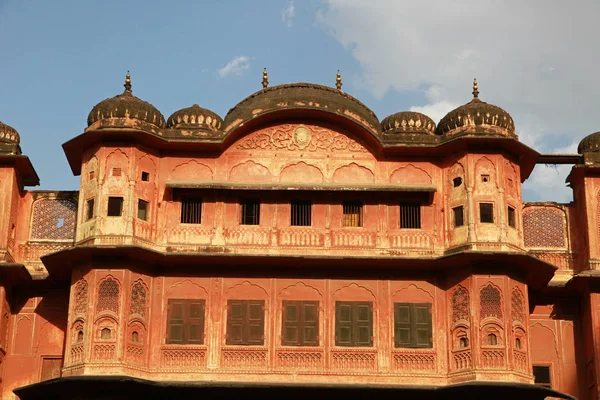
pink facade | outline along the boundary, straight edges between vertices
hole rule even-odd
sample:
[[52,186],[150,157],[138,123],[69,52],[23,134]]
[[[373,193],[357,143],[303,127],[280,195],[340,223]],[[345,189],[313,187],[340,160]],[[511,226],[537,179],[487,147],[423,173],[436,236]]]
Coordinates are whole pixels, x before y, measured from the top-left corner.
[[129,80],[123,94],[94,106],[84,133],[62,145],[74,173],[82,177],[79,192],[24,190],[38,179],[11,128],[0,123],[3,139],[0,157],[0,251],[3,255],[0,294],[0,387],[3,398],[37,398],[48,379],[68,391],[74,377],[124,376],[155,382],[198,382],[296,385],[300,388],[327,384],[372,387],[454,389],[462,384],[509,385],[518,393],[544,386],[581,399],[598,398],[600,336],[600,288],[596,271],[600,262],[600,177],[597,139],[584,138],[570,176],[575,202],[568,204],[522,202],[521,184],[544,157],[518,141],[510,114],[479,100],[476,86],[473,101],[449,113],[438,125],[422,114],[403,111],[380,121],[367,107],[341,90],[318,85],[292,84],[263,89],[237,104],[224,119],[196,105],[173,114],[167,121],[153,106],[132,95]]

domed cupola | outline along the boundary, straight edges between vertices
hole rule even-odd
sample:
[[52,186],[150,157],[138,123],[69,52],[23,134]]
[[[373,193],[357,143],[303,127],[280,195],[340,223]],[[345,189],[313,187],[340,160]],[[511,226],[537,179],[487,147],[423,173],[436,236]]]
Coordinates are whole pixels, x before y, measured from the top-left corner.
[[461,134],[489,136],[502,136],[516,138],[514,122],[510,114],[499,107],[481,101],[478,97],[479,94],[477,82],[478,81],[474,80],[473,87],[473,100],[468,103],[449,112],[438,124],[436,133],[439,135],[446,135],[448,136]]
[[207,109],[201,107],[197,104],[195,104],[190,107],[179,110],[173,113],[167,120],[167,128],[176,129],[196,129],[213,132],[220,131],[224,120],[216,113]]
[[[123,93],[114,97],[104,100],[97,104],[89,113],[87,122],[88,127],[99,121],[120,118],[135,119],[155,126],[159,128],[164,128],[165,124],[164,116],[151,104],[138,98],[132,94],[130,74],[128,72],[126,76],[126,80],[124,85],[125,89]],[[115,125],[110,123],[107,125]]]
[[10,126],[5,124],[0,121],[0,154],[21,155],[20,140],[20,136],[16,129],[15,129]]
[[600,152],[600,131],[591,134],[582,139],[579,144],[577,150],[579,154]]
[[382,133],[391,135],[400,134],[414,134],[435,135],[436,126],[434,121],[429,117],[419,112],[407,111],[402,111],[391,115],[383,119],[381,123]]

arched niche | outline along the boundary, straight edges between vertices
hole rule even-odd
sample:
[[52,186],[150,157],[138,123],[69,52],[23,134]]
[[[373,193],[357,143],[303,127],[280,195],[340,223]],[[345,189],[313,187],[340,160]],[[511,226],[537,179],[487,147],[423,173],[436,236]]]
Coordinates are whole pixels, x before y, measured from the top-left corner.
[[189,279],[183,279],[169,286],[165,293],[165,297],[169,298],[186,299],[208,299],[208,292],[205,287],[196,282]]
[[365,166],[359,165],[356,163],[350,163],[350,164],[337,168],[333,174],[332,179],[333,183],[374,183],[375,179],[373,172]]
[[261,164],[255,162],[249,159],[248,161],[238,164],[232,167],[229,174],[229,178],[231,181],[246,182],[246,181],[253,182],[272,182],[272,176],[268,168]]
[[248,281],[244,281],[244,282],[236,284],[228,288],[225,292],[225,297],[228,299],[259,300],[268,300],[269,296],[267,290],[262,286],[258,284],[252,283]]
[[325,180],[323,174],[319,168],[302,161],[297,163],[285,166],[282,170],[279,177],[280,182],[291,183],[321,183]]
[[285,287],[279,291],[278,297],[282,299],[299,300],[322,301],[322,295],[319,290],[312,286],[308,285],[301,281],[294,283]]
[[207,165],[199,162],[195,160],[190,160],[188,161],[177,165],[169,172],[169,180],[179,181],[186,180],[209,181],[213,181],[213,172],[211,168]]
[[409,163],[408,165],[400,167],[393,171],[390,175],[390,183],[395,184],[431,184],[432,180],[431,176],[428,172],[421,168],[415,166]]

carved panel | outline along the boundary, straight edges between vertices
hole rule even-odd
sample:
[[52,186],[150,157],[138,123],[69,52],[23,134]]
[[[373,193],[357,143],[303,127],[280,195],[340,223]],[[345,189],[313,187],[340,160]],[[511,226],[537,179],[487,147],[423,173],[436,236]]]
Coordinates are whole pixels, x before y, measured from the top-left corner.
[[108,277],[99,284],[98,297],[97,312],[107,311],[111,311],[118,315],[119,309],[119,300],[120,290],[119,285],[117,281],[111,277]]
[[73,365],[82,363],[84,358],[84,347],[83,343],[79,343],[71,346],[70,357],[70,364]]
[[394,369],[402,371],[435,371],[437,365],[435,352],[414,350],[404,350],[400,351],[394,351],[392,354],[392,365]]
[[471,349],[453,352],[453,370],[459,370],[468,369],[472,368],[472,362]]
[[524,299],[522,294],[519,289],[515,287],[512,292],[511,299],[511,317],[513,321],[518,321],[524,324],[525,322],[524,303]]
[[390,235],[390,246],[393,248],[420,248],[427,249],[433,247],[433,240],[434,236],[430,233],[407,233],[403,232],[402,234],[394,235]]
[[323,351],[290,349],[286,349],[284,350],[278,350],[277,353],[276,363],[277,367],[296,370],[303,369],[322,369],[324,358]]
[[523,225],[524,243],[525,247],[534,248],[564,248],[566,245],[565,230],[565,213],[561,210],[555,207],[539,207],[531,206],[525,208],[523,212]]
[[229,348],[222,351],[222,364],[224,368],[240,369],[259,368],[266,368],[268,364],[268,351],[264,349],[234,348]]
[[108,360],[112,360],[115,358],[116,350],[116,345],[113,343],[96,343],[93,347],[93,355],[95,360],[101,360],[105,361]]
[[482,357],[483,368],[504,368],[505,364],[505,351],[502,349],[496,349],[492,350],[485,350],[481,351]]
[[463,287],[459,286],[454,292],[452,296],[452,316],[453,324],[461,320],[470,321],[470,314],[469,295],[467,290]]
[[161,365],[166,368],[173,369],[180,369],[203,368],[206,364],[207,351],[205,347],[189,346],[182,347],[180,346],[163,346],[161,350]]
[[518,370],[522,371],[523,372],[528,372],[527,363],[527,353],[521,350],[514,349],[513,351],[514,367]]
[[209,166],[200,163],[194,160],[189,161],[178,165],[169,173],[169,179],[174,180],[188,180],[211,181],[213,178],[213,172]]
[[279,244],[283,246],[309,246],[320,247],[324,245],[324,241],[325,235],[322,233],[313,229],[281,229],[279,232]]
[[227,244],[244,245],[261,245],[266,246],[270,245],[270,229],[257,227],[236,227],[238,228],[225,229],[225,236]]
[[432,181],[431,175],[423,169],[410,164],[407,165],[399,168],[390,174],[390,183],[399,184],[430,184]]
[[281,182],[287,182],[296,183],[300,182],[305,183],[320,183],[324,181],[323,174],[320,169],[313,165],[310,165],[304,162],[300,162],[285,167],[282,170],[279,177]]
[[371,170],[364,166],[359,165],[355,163],[351,163],[351,164],[338,168],[334,173],[332,177],[332,181],[336,183],[373,183],[375,179],[373,172]]
[[138,279],[132,286],[131,292],[130,307],[130,316],[137,315],[144,318],[146,314],[147,302],[147,290],[142,280]]
[[69,240],[74,240],[77,211],[77,204],[69,199],[40,199],[34,202],[31,225],[31,239]]
[[194,226],[189,226],[185,225],[175,227],[168,230],[168,242],[171,243],[200,244],[210,244],[212,236],[214,235],[214,230],[212,227]]
[[129,343],[126,347],[126,358],[127,360],[136,364],[142,364],[144,360],[144,348],[142,345],[132,344],[134,343]]
[[501,299],[501,295],[499,290],[491,284],[489,284],[480,290],[480,319],[482,320],[488,317],[493,317],[502,320],[503,315],[502,310]]
[[272,177],[270,172],[268,168],[261,164],[255,162],[251,160],[242,163],[234,166],[231,170],[228,178],[232,181],[243,181],[262,182],[266,182],[270,181]]
[[341,350],[337,349],[331,351],[331,367],[336,370],[369,371],[375,371],[377,368],[377,350]]
[[75,315],[86,315],[87,313],[89,301],[88,298],[88,282],[84,279],[80,279],[77,283],[75,287],[74,296],[75,297],[74,312]]
[[239,150],[253,150],[257,149],[266,150],[279,150],[313,152],[328,152],[332,153],[341,151],[354,152],[368,152],[363,146],[354,140],[342,134],[331,131],[327,129],[315,126],[298,126],[286,124],[272,128],[262,130],[243,139],[234,147]]
[[332,232],[332,240],[333,246],[338,247],[374,247],[376,244],[376,232],[367,232],[348,230],[340,230]]

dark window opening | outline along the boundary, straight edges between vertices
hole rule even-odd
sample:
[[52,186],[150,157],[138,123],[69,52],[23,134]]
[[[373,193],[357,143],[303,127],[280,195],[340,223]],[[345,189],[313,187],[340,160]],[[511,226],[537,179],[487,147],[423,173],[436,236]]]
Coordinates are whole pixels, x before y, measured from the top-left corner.
[[362,227],[363,221],[363,206],[361,202],[343,202],[343,227]]
[[227,326],[226,345],[264,345],[264,300],[228,300],[227,307]]
[[138,202],[138,211],[137,218],[146,221],[148,220],[149,203],[146,201],[139,199]]
[[312,220],[312,202],[308,201],[300,200],[296,200],[291,202],[291,226],[311,226]]
[[205,299],[168,299],[167,324],[167,344],[204,344],[205,310]]
[[147,182],[149,181],[149,172],[143,171],[142,170],[141,176],[141,180]]
[[117,167],[112,169],[112,175],[117,177],[122,175],[122,169]]
[[139,341],[139,335],[137,331],[133,331],[131,337],[131,342],[136,343]]
[[460,177],[455,177],[457,178],[453,178],[452,183],[453,181],[453,187],[459,187],[462,183],[462,178]]
[[94,199],[92,198],[93,199],[88,199],[86,202],[86,221],[87,221],[94,218]]
[[405,229],[421,229],[421,205],[417,203],[400,203],[400,228]]
[[494,334],[488,334],[488,345],[497,345],[497,336]]
[[482,182],[486,183],[490,181],[490,175],[488,175],[484,174],[486,175],[481,175],[481,178]]
[[241,202],[241,219],[240,223],[243,225],[260,225],[260,201],[256,199],[246,199]]
[[468,339],[468,338],[463,336],[459,338],[459,348],[467,348],[469,344]]
[[551,375],[550,366],[544,366],[534,365],[533,367],[534,383],[537,385],[543,386],[548,388],[552,388],[551,379]]
[[107,216],[120,216],[122,215],[123,207],[123,201],[124,203],[123,197],[109,197],[108,200],[108,209]]
[[283,301],[282,344],[292,346],[318,346],[318,340],[319,328],[318,323],[319,317],[318,313],[319,301]]
[[463,206],[461,206],[453,208],[454,220],[454,226],[456,227],[463,226],[464,224],[464,217]]
[[77,343],[79,343],[83,341],[84,335],[83,330],[82,332],[81,330],[77,332]]
[[89,174],[89,180],[93,180],[95,177],[95,171],[90,171]]
[[100,338],[106,340],[111,339],[111,329],[107,328],[103,328],[101,331],[101,333]]
[[521,349],[521,342],[520,338],[516,338],[515,341],[515,348],[517,349]]
[[335,346],[357,347],[359,346],[368,347],[373,347],[373,307],[371,302],[346,302],[336,301],[335,331]]
[[514,228],[516,227],[515,214],[515,210],[514,208],[509,206],[508,209],[508,224],[509,226]]
[[431,303],[394,303],[394,323],[395,329],[394,334],[395,348],[433,348],[432,333]]
[[183,223],[196,224],[200,224],[202,219],[202,205],[203,203],[201,199],[184,199],[181,204],[181,215],[180,222]]
[[480,222],[483,223],[492,223],[494,222],[493,209],[493,204],[489,203],[480,203]]

